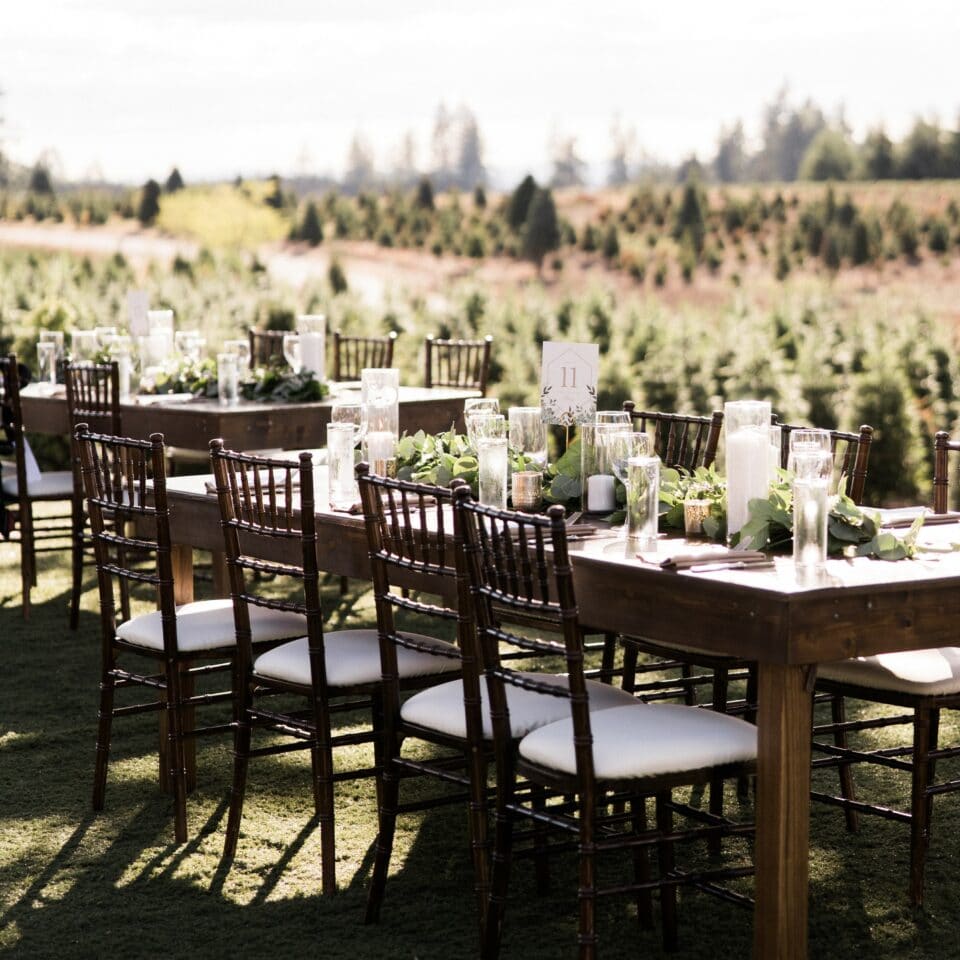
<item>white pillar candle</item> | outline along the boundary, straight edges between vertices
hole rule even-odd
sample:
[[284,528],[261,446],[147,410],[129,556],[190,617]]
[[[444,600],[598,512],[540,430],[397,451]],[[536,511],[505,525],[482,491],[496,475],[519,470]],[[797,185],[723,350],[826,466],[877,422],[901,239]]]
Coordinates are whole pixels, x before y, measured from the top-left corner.
[[751,499],[767,497],[769,493],[770,455],[769,432],[765,429],[746,427],[726,436],[727,503],[727,535],[736,534],[749,519],[748,503]]
[[325,338],[323,334],[310,332],[300,332],[300,352],[302,369],[313,373],[318,382],[325,382]]
[[590,512],[613,511],[616,505],[614,476],[606,474],[601,474],[587,477],[587,497],[586,510]]

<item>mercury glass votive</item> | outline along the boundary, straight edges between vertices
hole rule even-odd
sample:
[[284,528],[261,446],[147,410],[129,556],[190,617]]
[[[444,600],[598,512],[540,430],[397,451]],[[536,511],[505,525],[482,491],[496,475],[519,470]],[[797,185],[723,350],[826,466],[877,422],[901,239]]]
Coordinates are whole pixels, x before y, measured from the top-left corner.
[[538,471],[519,471],[512,474],[512,499],[514,509],[526,512],[538,512],[542,502],[542,473]]
[[707,499],[691,499],[684,500],[684,524],[686,536],[701,536],[703,532],[703,522],[710,516],[711,501]]

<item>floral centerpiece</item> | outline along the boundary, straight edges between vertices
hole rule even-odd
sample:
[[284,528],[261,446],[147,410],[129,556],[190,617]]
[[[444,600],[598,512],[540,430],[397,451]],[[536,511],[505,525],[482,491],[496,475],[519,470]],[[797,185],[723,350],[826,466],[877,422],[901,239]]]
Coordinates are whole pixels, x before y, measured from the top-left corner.
[[[296,372],[274,367],[263,367],[252,370],[240,384],[240,394],[244,399],[258,402],[299,403],[315,402],[324,399],[329,393],[328,385],[317,380],[311,371]],[[141,382],[141,392],[158,394],[189,393],[197,397],[217,399],[218,389],[216,363],[211,359],[185,360],[159,374],[151,383]]]

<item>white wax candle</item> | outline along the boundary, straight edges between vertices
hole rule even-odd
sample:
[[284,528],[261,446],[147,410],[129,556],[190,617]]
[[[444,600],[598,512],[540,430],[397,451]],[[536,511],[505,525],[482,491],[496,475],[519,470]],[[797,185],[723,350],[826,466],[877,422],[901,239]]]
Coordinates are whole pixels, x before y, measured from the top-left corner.
[[388,460],[395,456],[395,447],[396,439],[393,433],[384,431],[366,433],[366,439],[367,457],[370,462]]
[[768,497],[771,458],[768,431],[759,429],[746,428],[727,435],[726,441],[727,499],[727,535],[737,533],[749,518],[748,504],[751,499]]
[[311,371],[319,382],[323,382],[325,378],[325,339],[323,334],[311,332],[299,332],[301,363],[303,371]]
[[614,476],[601,474],[588,477],[587,486],[586,508],[588,512],[613,511],[616,505]]

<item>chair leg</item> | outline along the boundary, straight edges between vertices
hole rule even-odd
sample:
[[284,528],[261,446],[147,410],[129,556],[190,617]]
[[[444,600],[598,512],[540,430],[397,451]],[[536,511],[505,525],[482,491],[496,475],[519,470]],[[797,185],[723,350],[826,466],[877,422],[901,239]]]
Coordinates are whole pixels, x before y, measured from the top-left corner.
[[[758,698],[758,673],[756,664],[750,663],[748,667],[748,671],[745,694],[746,706],[743,717],[746,721],[755,725],[757,712],[756,706]],[[751,777],[742,776],[737,779],[737,798],[742,802],[746,802],[749,796]]]
[[166,671],[167,693],[168,736],[170,764],[169,778],[173,789],[174,809],[175,842],[180,845],[187,842],[187,825],[186,806],[187,786],[184,741],[183,692],[180,681],[180,666],[176,662],[168,663]]
[[36,558],[32,511],[32,506],[28,503],[26,509],[21,509],[19,518],[20,528],[21,569],[22,595],[22,615],[24,620],[29,620],[31,611],[31,589],[37,585],[36,574]]
[[[851,800],[855,799],[855,794],[851,763],[841,761],[838,765],[838,773],[842,798]],[[845,720],[845,701],[843,697],[838,695],[832,695],[830,704],[832,721],[834,725],[844,724]],[[858,832],[859,826],[859,815],[857,810],[847,807],[845,811],[845,815],[847,830],[852,833]],[[847,736],[845,731],[834,727],[834,745],[839,748],[847,749]]]
[[234,759],[233,778],[223,857],[230,860],[235,854],[238,842],[244,801],[252,733],[247,713],[250,695],[247,684],[242,685],[235,685],[235,689],[241,690],[240,696],[235,704]]
[[[535,819],[533,828],[534,835],[535,888],[538,895],[546,895],[550,888],[550,877],[547,840],[547,828],[545,824]],[[541,786],[534,783],[531,787],[531,807],[541,813],[546,811],[546,790]]]
[[[714,671],[712,687],[712,709],[716,712],[726,713],[728,698],[729,676],[727,667],[717,666]],[[723,816],[724,792],[724,780],[720,777],[715,777],[710,780],[709,791],[709,812],[716,816]],[[708,840],[708,850],[711,856],[717,857],[721,856],[721,837],[712,833]]]
[[633,693],[635,689],[636,675],[636,668],[638,657],[638,648],[628,640],[624,640],[622,644],[623,648],[623,670],[621,686],[623,690]]
[[612,685],[617,645],[617,635],[614,633],[604,633],[604,642],[601,661],[600,678],[601,682]]
[[110,748],[112,720],[113,716],[114,679],[111,671],[113,666],[112,655],[108,654],[111,658],[104,665],[100,683],[100,697],[95,755],[95,770],[93,796],[93,810],[98,811],[103,810]]
[[917,707],[915,711],[914,728],[911,810],[910,900],[913,907],[920,908],[923,903],[925,862],[930,840],[930,826],[931,798],[927,791],[930,781],[929,757],[932,709],[927,707]]
[[[674,869],[674,853],[672,841],[661,839],[658,843],[658,862],[661,881],[661,909],[663,928],[663,941],[664,949],[670,951],[675,950],[677,946],[677,924],[676,885],[662,883]],[[672,812],[669,806],[670,793],[656,794],[656,815],[657,829],[662,836],[667,836],[672,832],[673,824]]]
[[399,798],[400,778],[393,768],[393,758],[400,755],[401,743],[394,738],[388,736],[381,772],[377,779],[383,782],[378,786],[378,794],[380,801],[378,808],[378,832],[376,840],[374,865],[367,900],[365,923],[369,924],[379,921],[394,838]]
[[[696,706],[696,695],[693,683],[687,682],[684,685],[684,703],[689,706]],[[691,663],[684,663],[681,668],[681,676],[686,681],[690,681],[693,676],[693,668]]]
[[319,822],[321,851],[321,887],[324,895],[333,895],[336,891],[335,823],[333,763],[329,717],[325,712],[318,728],[317,740],[311,751],[313,774],[315,807]]
[[340,576],[340,582],[339,591],[341,596],[346,595],[349,591],[349,578],[345,576]]
[[72,505],[72,582],[69,620],[70,630],[76,630],[79,622],[79,610],[82,586],[83,566],[83,534],[85,523],[82,502],[74,498]]
[[[652,895],[650,889],[638,892],[636,901],[639,925],[642,930],[651,930],[654,924],[653,917]],[[646,802],[646,797],[634,797],[630,802],[633,832],[635,837],[643,834],[647,831]],[[648,852],[647,848],[638,846],[633,849],[634,877],[636,883],[648,883],[651,876]]]
[[490,890],[490,871],[489,866],[490,846],[488,826],[488,809],[486,788],[488,768],[487,758],[482,749],[469,749],[465,758],[465,764],[470,776],[469,824],[472,858],[474,869],[474,884],[478,910],[479,936],[483,940],[487,900]]
[[513,820],[507,806],[513,802],[515,786],[513,772],[505,773],[498,769],[497,807],[495,819],[494,844],[491,862],[491,877],[490,894],[487,906],[485,929],[481,944],[481,960],[497,960],[499,954],[512,858]]
[[579,923],[578,937],[579,947],[579,960],[595,960],[597,945],[595,926],[596,920],[596,849],[594,839],[594,825],[590,817],[585,814],[583,809],[586,804],[581,803],[580,819],[579,870],[579,887],[578,891]]

